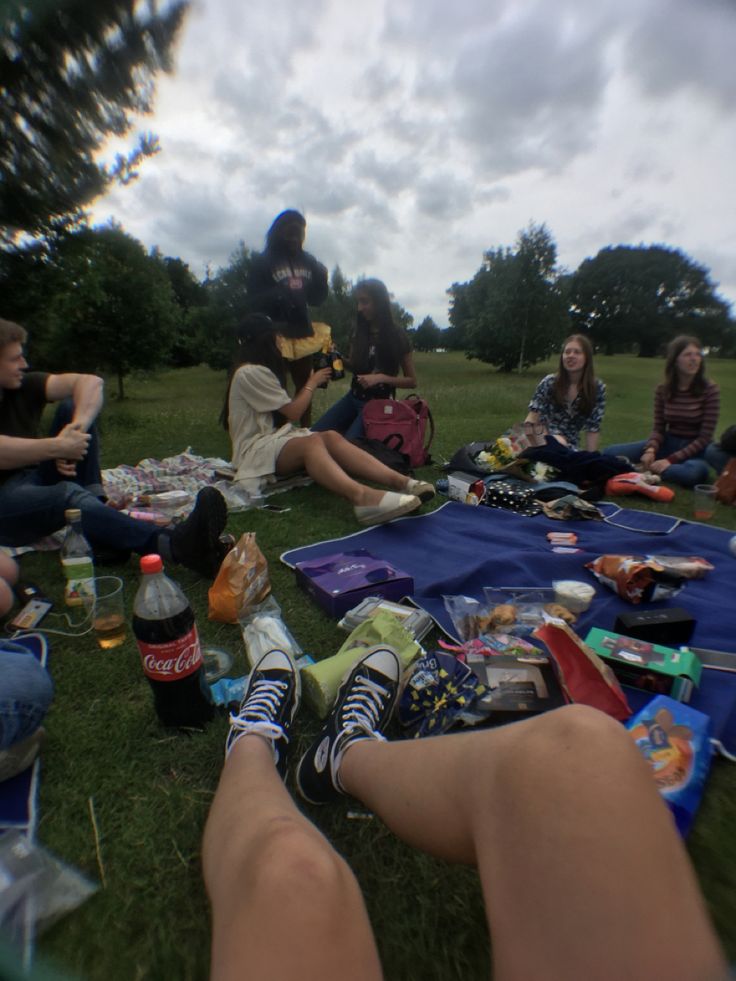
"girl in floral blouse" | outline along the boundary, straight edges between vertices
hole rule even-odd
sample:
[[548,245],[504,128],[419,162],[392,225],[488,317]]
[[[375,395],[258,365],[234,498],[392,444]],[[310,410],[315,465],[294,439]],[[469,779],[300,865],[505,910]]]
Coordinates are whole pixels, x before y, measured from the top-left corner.
[[564,341],[557,373],[545,376],[537,387],[530,402],[525,423],[528,428],[542,429],[572,449],[578,449],[581,430],[585,432],[585,449],[591,452],[598,449],[601,425],[605,409],[606,391],[604,383],[595,377],[591,344],[583,334],[573,334]]

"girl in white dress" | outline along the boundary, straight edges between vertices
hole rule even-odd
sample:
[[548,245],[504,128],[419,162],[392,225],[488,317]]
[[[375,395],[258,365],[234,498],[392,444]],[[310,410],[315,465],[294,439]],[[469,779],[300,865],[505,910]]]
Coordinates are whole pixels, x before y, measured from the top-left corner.
[[[304,386],[291,399],[285,388],[285,365],[276,343],[276,335],[271,320],[263,314],[251,314],[237,331],[238,348],[222,415],[223,424],[230,434],[237,481],[263,480],[273,475],[284,476],[303,470],[315,481],[353,504],[357,520],[364,525],[375,525],[413,511],[435,494],[431,484],[409,478],[387,467],[334,431],[315,432],[294,426],[311,402],[315,388],[329,379],[331,368],[312,371]],[[363,484],[361,480],[368,480],[391,490],[379,490]]]

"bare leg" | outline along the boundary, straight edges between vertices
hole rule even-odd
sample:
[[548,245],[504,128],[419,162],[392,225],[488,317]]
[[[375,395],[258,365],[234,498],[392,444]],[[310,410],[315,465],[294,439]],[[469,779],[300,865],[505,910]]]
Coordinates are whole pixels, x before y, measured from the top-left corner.
[[14,598],[12,587],[18,582],[19,569],[17,563],[3,552],[0,552],[0,617],[11,609],[14,602]]
[[204,876],[213,911],[212,976],[213,980],[248,978],[271,981],[298,978],[310,981],[341,981],[348,977],[363,980],[381,978],[381,968],[361,892],[350,869],[316,828],[296,809],[277,772],[270,745],[258,735],[245,735],[236,744],[227,758],[206,826],[203,845]]
[[343,469],[358,478],[371,481],[399,492],[405,492],[408,477],[388,467],[371,455],[353,444],[338,432],[334,431],[324,431],[322,435],[331,455],[340,465]]
[[348,747],[339,772],[344,787],[370,807],[405,841],[446,860],[478,864],[493,944],[494,978],[613,978],[721,979],[728,973],[685,852],[643,760],[625,730],[602,713],[582,706],[572,706],[500,729],[397,743],[357,742]]
[[[354,505],[371,505],[378,504],[383,496],[383,491],[365,486],[348,475],[340,464],[333,456],[329,447],[330,437],[339,435],[331,432],[316,432],[311,435],[292,439],[283,447],[277,459],[276,470],[277,474],[287,474],[303,468],[320,485],[346,499]],[[387,471],[399,478],[403,476],[392,471]],[[368,456],[354,447],[355,452]],[[375,464],[380,467],[378,461],[373,460]],[[347,445],[347,441],[339,437]]]

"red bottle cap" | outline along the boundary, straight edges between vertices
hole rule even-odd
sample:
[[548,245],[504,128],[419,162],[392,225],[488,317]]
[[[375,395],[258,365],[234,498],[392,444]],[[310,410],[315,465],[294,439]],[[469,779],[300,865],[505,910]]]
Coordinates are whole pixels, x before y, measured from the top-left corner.
[[151,574],[161,572],[163,569],[163,562],[159,554],[152,553],[141,557],[140,562],[140,569],[143,574]]

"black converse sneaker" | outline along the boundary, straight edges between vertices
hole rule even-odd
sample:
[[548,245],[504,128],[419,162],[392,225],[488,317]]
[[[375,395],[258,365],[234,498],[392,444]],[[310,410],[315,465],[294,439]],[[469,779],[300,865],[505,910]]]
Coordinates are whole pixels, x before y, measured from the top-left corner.
[[227,505],[222,495],[216,488],[207,486],[199,491],[194,508],[185,521],[171,530],[169,537],[170,549],[174,561],[207,578],[215,578],[228,547],[219,539],[227,523]]
[[289,731],[298,707],[301,689],[299,672],[291,658],[283,651],[275,649],[263,655],[252,670],[246,691],[237,714],[231,713],[230,718],[231,727],[226,741],[226,756],[240,737],[249,734],[256,734],[270,741],[273,748],[276,764],[281,776],[285,775]]
[[342,681],[332,710],[320,734],[302,758],[297,768],[296,779],[299,792],[304,799],[315,804],[327,803],[345,792],[339,780],[339,767],[346,748],[356,741],[367,739],[384,739],[383,732],[387,726],[398,696],[401,667],[396,654],[389,648],[373,648],[350,671]]

